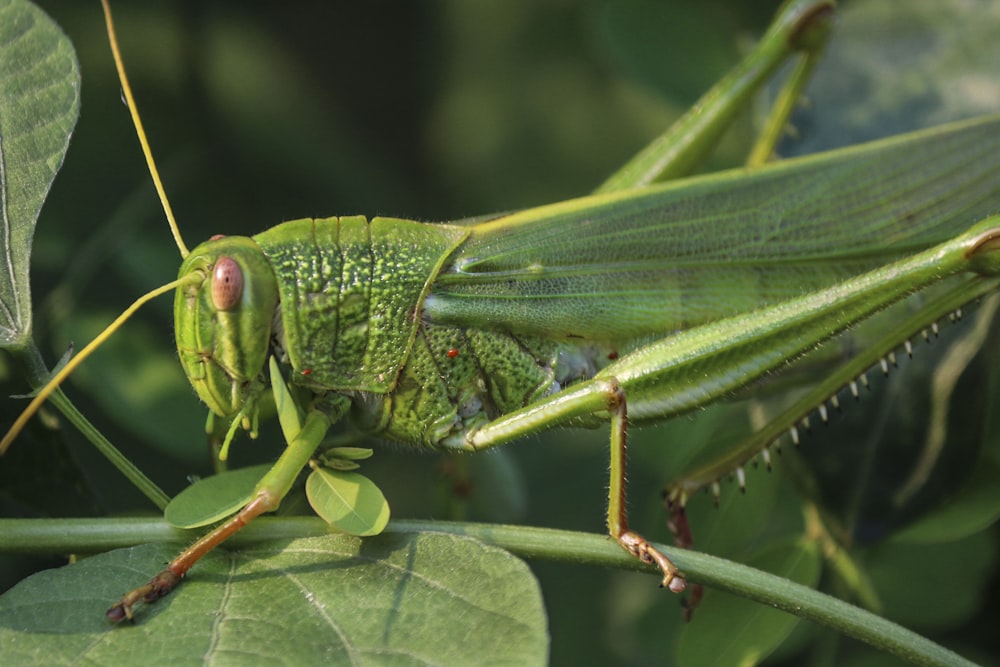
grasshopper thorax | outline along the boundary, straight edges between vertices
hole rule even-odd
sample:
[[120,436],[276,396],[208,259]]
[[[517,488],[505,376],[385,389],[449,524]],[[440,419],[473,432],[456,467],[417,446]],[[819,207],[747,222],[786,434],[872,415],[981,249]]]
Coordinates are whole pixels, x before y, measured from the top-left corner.
[[211,410],[220,417],[233,417],[249,398],[252,383],[263,372],[270,343],[272,321],[278,302],[278,290],[274,274],[259,246],[249,237],[217,237],[196,247],[184,261],[179,272],[181,278],[194,273],[202,278],[178,287],[175,300],[175,335],[180,361],[194,389]]

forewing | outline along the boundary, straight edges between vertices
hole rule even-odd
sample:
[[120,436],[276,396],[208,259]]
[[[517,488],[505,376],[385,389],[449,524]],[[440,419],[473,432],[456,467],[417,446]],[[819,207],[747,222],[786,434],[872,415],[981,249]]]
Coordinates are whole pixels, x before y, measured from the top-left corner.
[[433,283],[423,315],[432,322],[570,338],[623,341],[685,328],[750,310],[820,288],[950,238],[984,216],[1000,210],[1000,117],[993,116],[842,150],[782,162],[753,171],[735,170],[635,191],[579,199],[519,212],[476,226]]

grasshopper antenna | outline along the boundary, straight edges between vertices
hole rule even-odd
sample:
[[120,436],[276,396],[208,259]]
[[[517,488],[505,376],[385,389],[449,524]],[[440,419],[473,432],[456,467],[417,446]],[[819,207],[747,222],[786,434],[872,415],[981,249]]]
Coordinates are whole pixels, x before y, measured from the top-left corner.
[[157,169],[135,102],[122,59],[113,23],[112,14],[108,0],[102,0],[108,36],[113,57],[125,100],[129,110],[146,162],[173,236],[182,258],[187,258],[189,251],[182,238]]
[[71,359],[40,389],[26,409],[21,414],[0,442],[0,455],[4,454],[11,443],[41,406],[58,388],[67,376],[108,338],[143,305],[154,298],[176,288],[203,279],[196,272],[184,278],[172,281],[141,296],[85,347]]

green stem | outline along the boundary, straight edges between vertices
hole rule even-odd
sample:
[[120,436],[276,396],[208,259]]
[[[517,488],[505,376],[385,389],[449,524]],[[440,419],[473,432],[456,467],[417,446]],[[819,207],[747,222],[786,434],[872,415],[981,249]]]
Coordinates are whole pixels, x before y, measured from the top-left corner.
[[[82,414],[61,390],[56,390],[49,400],[83,436],[87,438],[106,459],[114,466],[161,511],[166,507],[171,498],[130,461]],[[29,383],[35,389],[47,384],[50,373],[36,345],[31,341],[26,347],[10,350],[22,365]]]
[[[692,581],[736,594],[816,622],[916,664],[925,665],[974,665],[958,655],[890,621],[835,598],[771,574],[698,552],[654,545],[668,555]],[[193,533],[174,528],[161,519],[0,519],[0,553],[69,553],[92,552],[150,542],[171,541],[188,543]],[[505,549],[524,557],[577,563],[622,569],[654,571],[627,554],[606,536],[532,527],[471,523],[398,520],[390,522],[385,532],[398,534],[431,531],[469,536]],[[257,520],[226,543],[234,548],[264,541],[317,536],[329,533],[326,524],[317,518],[306,517],[288,518],[265,517]]]
[[140,470],[111,443],[75,406],[61,390],[53,394],[50,401],[63,415],[71,423],[94,445],[96,449],[160,510],[164,510],[171,498]]

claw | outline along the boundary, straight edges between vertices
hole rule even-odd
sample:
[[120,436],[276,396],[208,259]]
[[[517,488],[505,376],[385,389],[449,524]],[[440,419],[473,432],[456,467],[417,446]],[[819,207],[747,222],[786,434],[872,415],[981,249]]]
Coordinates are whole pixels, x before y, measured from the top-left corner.
[[668,588],[675,593],[679,593],[686,589],[686,581],[683,575],[675,565],[666,556],[656,549],[643,537],[631,531],[627,531],[616,539],[623,548],[644,563],[657,565],[663,574],[663,578],[661,582],[661,587]]
[[140,602],[151,603],[163,597],[173,590],[181,582],[181,576],[168,569],[158,574],[146,584],[127,593],[114,605],[106,612],[106,616],[110,621],[117,623],[127,619],[130,623],[134,620],[133,609]]

